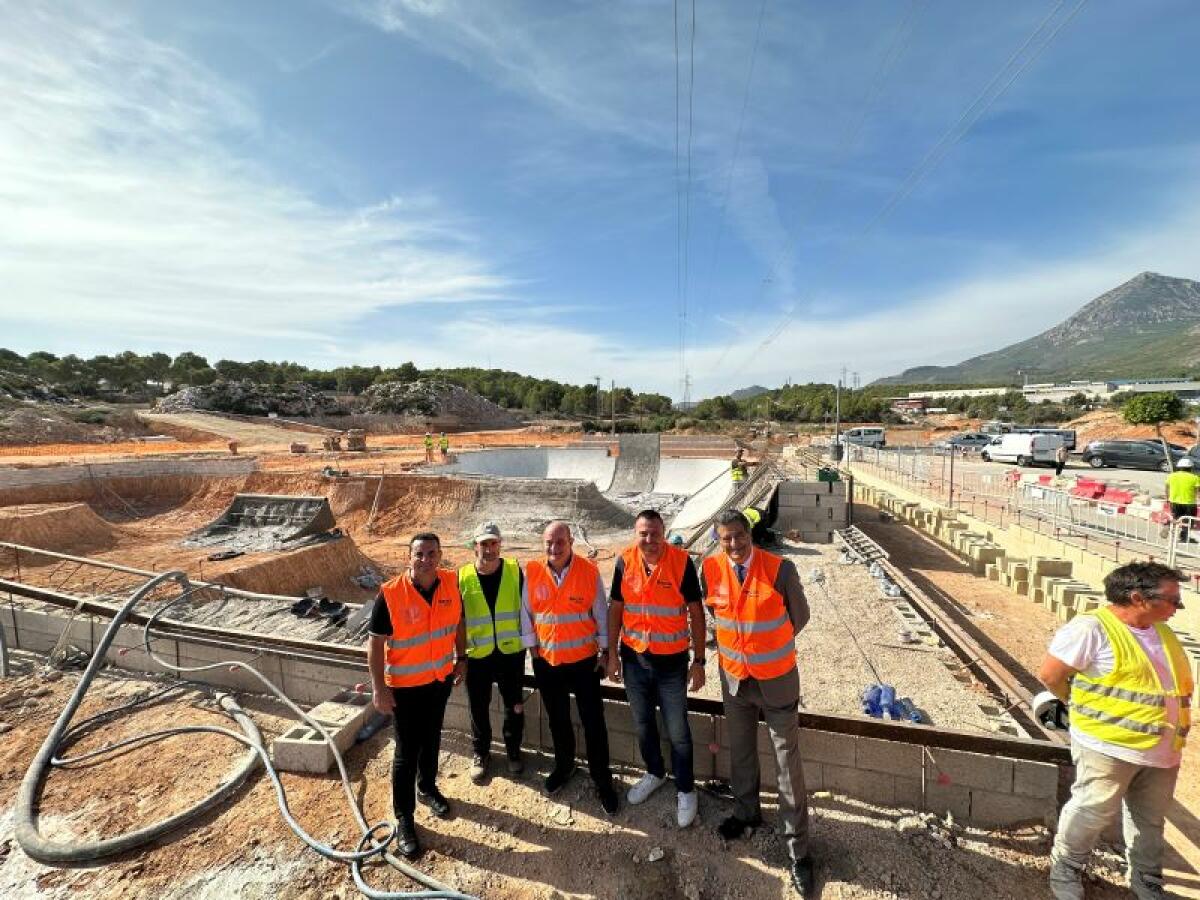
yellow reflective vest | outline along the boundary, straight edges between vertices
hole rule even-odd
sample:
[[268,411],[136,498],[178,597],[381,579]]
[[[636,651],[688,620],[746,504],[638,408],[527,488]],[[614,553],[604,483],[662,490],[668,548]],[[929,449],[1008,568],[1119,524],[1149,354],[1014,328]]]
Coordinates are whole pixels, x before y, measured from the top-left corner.
[[1154,666],[1131,630],[1107,608],[1083,614],[1095,616],[1103,627],[1114,653],[1113,671],[1099,678],[1091,678],[1081,672],[1074,675],[1070,696],[1070,715],[1072,727],[1093,738],[1118,746],[1139,750],[1147,750],[1157,745],[1168,724],[1166,714],[1166,699],[1173,695],[1179,699],[1179,721],[1173,742],[1174,750],[1182,750],[1190,723],[1190,704],[1194,683],[1185,651],[1173,631],[1164,623],[1155,624],[1168,659],[1174,683],[1173,691],[1165,691]]
[[502,559],[502,574],[494,612],[488,606],[474,563],[469,563],[458,570],[458,582],[466,620],[467,655],[471,658],[484,658],[498,648],[502,654],[514,654],[522,649],[519,620],[520,604],[520,564],[514,559]]

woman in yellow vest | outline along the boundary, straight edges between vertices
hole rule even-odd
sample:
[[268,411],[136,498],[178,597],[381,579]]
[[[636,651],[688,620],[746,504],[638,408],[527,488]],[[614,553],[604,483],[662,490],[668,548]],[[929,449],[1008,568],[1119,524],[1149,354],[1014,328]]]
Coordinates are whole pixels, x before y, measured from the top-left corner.
[[517,560],[501,558],[501,532],[494,522],[485,522],[477,528],[473,537],[475,561],[459,568],[458,581],[466,619],[467,661],[466,683],[472,728],[473,758],[470,777],[477,785],[485,780],[489,769],[492,734],[490,711],[493,683],[497,685],[504,707],[502,733],[506,750],[508,771],[515,776],[523,771],[521,748],[524,726],[524,676],[526,655],[520,636],[520,605],[524,576]]
[[1056,900],[1083,900],[1082,874],[1096,841],[1124,808],[1124,834],[1128,855],[1130,886],[1138,900],[1163,897],[1162,857],[1164,819],[1175,789],[1185,739],[1190,723],[1190,703],[1194,686],[1189,664],[1180,642],[1166,623],[1182,605],[1179,585],[1187,579],[1179,571],[1158,563],[1137,561],[1113,570],[1104,581],[1108,607],[1077,616],[1054,636],[1038,676],[1050,691],[1069,705],[1072,754],[1077,770],[1071,798],[1063,808],[1051,857],[1050,885]]
[[421,853],[414,822],[415,803],[418,796],[437,817],[448,817],[451,807],[436,785],[441,734],[445,710],[452,686],[460,681],[466,668],[465,631],[457,579],[453,572],[438,570],[442,555],[439,536],[428,532],[415,535],[410,543],[410,565],[404,574],[383,584],[374,606],[369,628],[368,665],[373,687],[373,704],[381,713],[393,715],[396,747],[393,763],[392,788],[398,850],[409,859]]

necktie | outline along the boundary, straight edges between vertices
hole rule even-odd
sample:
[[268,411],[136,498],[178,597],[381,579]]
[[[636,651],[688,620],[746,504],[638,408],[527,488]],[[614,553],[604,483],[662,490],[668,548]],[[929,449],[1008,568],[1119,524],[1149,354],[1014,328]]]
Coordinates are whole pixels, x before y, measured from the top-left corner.
[[736,564],[735,567],[737,578],[740,585],[742,582],[743,584],[746,572],[746,567],[742,564]]

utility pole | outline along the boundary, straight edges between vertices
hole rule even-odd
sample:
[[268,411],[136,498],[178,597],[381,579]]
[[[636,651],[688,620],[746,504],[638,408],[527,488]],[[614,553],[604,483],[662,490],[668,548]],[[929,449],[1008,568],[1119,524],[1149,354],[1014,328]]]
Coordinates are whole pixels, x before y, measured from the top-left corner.
[[602,417],[601,393],[600,388],[602,377],[598,375],[594,377],[596,385],[596,417],[598,422]]
[[610,391],[611,411],[611,431],[612,435],[616,435],[616,404],[615,383],[615,379],[611,381]]
[[833,450],[831,454],[833,460],[837,462],[841,460],[842,450],[840,443],[840,392],[842,385],[842,379],[839,378],[835,392],[835,429]]

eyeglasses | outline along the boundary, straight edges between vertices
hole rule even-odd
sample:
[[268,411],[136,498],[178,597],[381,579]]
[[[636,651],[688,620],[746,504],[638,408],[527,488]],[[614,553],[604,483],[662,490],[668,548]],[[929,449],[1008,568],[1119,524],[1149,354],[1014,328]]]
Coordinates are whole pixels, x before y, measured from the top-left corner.
[[1176,609],[1183,609],[1184,607],[1181,595],[1176,595],[1172,597],[1160,597],[1157,592],[1148,592],[1143,595],[1147,600],[1160,601],[1168,603]]

